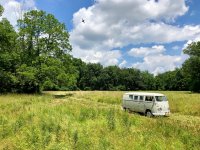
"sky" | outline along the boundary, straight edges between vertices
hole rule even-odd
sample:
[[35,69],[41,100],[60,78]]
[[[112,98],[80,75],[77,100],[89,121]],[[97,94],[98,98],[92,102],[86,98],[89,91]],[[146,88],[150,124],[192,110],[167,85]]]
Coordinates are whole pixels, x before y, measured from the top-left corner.
[[[105,66],[116,65],[122,68],[127,67],[133,67],[144,71],[146,70],[155,75],[161,73],[179,68],[188,57],[183,51],[190,43],[200,40],[200,0],[0,0],[0,4],[4,7],[5,11],[2,17],[6,17],[16,28],[16,21],[23,12],[34,9],[43,10],[54,15],[59,21],[66,24],[67,30],[70,34],[70,42],[73,48],[71,53],[74,57],[79,58],[86,62],[96,63],[100,63]],[[83,18],[85,22],[81,22]]]

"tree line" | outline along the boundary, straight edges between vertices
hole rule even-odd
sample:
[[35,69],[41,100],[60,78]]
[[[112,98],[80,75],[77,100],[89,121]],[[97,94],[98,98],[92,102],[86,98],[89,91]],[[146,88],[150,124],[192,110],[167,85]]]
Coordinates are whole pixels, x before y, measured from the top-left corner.
[[[24,16],[18,22],[17,29],[15,29],[5,17],[0,22],[0,93],[8,92],[31,93],[41,92],[43,90],[126,90],[191,90],[195,92],[200,92],[200,42],[195,42],[190,45],[183,51],[191,57],[183,64],[182,68],[177,68],[176,70],[163,73],[156,76],[146,71],[141,71],[134,68],[120,68],[117,66],[112,66],[104,67],[98,63],[85,63],[80,59],[74,58],[68,53],[73,50],[69,42],[69,34],[64,24],[59,22],[54,16],[43,11],[32,10],[24,14]],[[3,7],[0,5],[0,17],[3,12]]]

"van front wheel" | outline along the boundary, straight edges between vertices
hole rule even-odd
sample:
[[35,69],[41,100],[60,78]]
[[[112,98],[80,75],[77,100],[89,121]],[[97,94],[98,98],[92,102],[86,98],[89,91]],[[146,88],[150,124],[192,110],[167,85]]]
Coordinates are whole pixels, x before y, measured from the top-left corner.
[[123,109],[126,113],[127,109],[126,106],[125,108],[124,106]]
[[152,117],[153,115],[150,110],[147,110],[146,113],[147,118],[148,117]]

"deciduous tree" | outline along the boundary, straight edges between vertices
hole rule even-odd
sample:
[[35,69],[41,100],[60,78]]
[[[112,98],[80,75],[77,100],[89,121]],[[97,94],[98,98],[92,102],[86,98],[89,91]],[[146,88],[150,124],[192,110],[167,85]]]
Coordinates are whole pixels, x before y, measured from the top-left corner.
[[[15,76],[15,71],[18,65],[19,61],[17,45],[17,34],[14,29],[13,27],[6,18],[3,18],[0,22],[0,93],[3,92],[12,92],[14,89],[17,82],[17,78]],[[0,17],[3,12],[3,8],[0,4]]]
[[25,13],[23,19],[19,20],[18,21],[19,31],[19,35],[23,57],[24,61],[31,65],[33,61],[37,59],[37,57],[44,56],[50,56],[56,58],[60,57],[61,56],[72,49],[70,44],[69,43],[69,35],[66,29],[64,24],[60,23],[54,16],[43,11],[32,10],[32,11]]
[[194,42],[189,45],[188,46],[184,51],[184,53],[189,55],[190,57],[189,59],[184,62],[183,66],[183,70],[184,74],[189,80],[190,85],[190,89],[195,92],[200,92],[200,41],[198,42]]

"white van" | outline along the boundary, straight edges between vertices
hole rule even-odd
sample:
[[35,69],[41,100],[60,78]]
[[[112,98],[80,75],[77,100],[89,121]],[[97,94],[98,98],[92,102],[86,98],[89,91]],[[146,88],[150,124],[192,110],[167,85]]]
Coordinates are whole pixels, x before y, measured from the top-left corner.
[[128,110],[136,112],[144,113],[145,115],[149,117],[154,116],[162,116],[160,115],[168,116],[170,113],[169,105],[167,99],[165,95],[158,93],[137,92],[128,92],[130,93],[126,93],[123,95],[123,99],[122,106],[124,110]]

